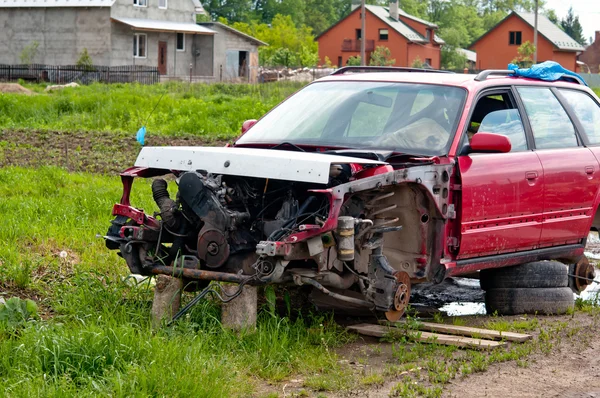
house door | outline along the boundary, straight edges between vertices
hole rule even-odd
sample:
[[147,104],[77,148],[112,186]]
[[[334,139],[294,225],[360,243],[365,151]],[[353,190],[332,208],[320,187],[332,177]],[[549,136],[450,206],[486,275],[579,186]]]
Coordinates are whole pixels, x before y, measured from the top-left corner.
[[158,70],[160,75],[166,75],[167,73],[167,42],[162,41],[158,41]]

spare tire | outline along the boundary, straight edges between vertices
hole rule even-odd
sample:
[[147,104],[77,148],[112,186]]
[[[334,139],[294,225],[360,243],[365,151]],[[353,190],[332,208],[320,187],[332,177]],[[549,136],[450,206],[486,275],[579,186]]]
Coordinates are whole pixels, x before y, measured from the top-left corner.
[[535,314],[541,314],[550,315],[567,313],[574,305],[574,297],[570,288],[566,287],[559,288],[521,288],[499,289],[491,289],[486,292],[485,299],[486,309],[488,314],[498,313],[500,315]]
[[485,290],[501,288],[541,288],[564,287],[568,287],[568,267],[563,263],[556,261],[537,261],[511,267],[488,269],[480,271],[480,282],[481,288]]

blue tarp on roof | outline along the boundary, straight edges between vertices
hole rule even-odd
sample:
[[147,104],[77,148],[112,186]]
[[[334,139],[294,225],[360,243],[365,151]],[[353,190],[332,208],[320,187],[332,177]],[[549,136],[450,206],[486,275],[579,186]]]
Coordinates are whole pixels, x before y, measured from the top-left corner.
[[515,71],[515,76],[518,76],[549,81],[556,81],[564,78],[575,77],[581,80],[586,84],[584,79],[576,73],[566,69],[556,62],[552,61],[546,61],[542,63],[533,65],[531,68],[520,68],[514,64],[509,64],[507,69]]

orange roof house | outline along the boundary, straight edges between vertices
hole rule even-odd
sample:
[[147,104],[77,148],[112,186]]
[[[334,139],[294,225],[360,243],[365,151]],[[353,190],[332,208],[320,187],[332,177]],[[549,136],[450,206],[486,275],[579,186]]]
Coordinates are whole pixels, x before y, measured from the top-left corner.
[[[506,69],[509,63],[518,55],[517,50],[520,45],[528,41],[534,43],[534,14],[514,11],[473,43],[469,48],[477,53],[477,69]],[[583,52],[584,48],[556,25],[543,15],[538,14],[538,62],[551,60],[557,62],[567,69],[575,71],[578,52]]]
[[[437,25],[410,15],[399,8],[397,1],[390,1],[389,7],[366,5],[366,21],[365,46],[367,65],[372,53],[377,46],[385,46],[389,49],[396,66],[409,66],[417,59],[436,69],[440,69],[440,49],[444,41],[435,34]],[[350,56],[360,56],[361,38],[361,11],[359,6],[360,2],[353,1],[353,10],[349,15],[336,23],[316,38],[319,44],[319,55],[321,63],[325,63],[325,56],[338,67],[346,65]]]

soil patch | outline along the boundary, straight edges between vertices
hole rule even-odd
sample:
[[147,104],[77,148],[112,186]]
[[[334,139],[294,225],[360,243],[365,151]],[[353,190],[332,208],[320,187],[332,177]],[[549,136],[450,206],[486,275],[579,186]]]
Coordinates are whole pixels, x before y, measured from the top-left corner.
[[[51,165],[65,168],[72,172],[88,172],[106,174],[113,174],[118,173],[133,165],[141,148],[133,134],[123,135],[108,132],[104,133],[74,132],[55,132],[20,130],[2,130],[0,134],[0,167],[7,166],[36,167]],[[152,136],[147,138],[146,146],[220,146],[225,145],[226,141],[213,140],[189,135],[175,138],[169,137]]]
[[0,93],[13,93],[29,95],[33,95],[34,93],[30,90],[24,87],[17,83],[0,83]]

